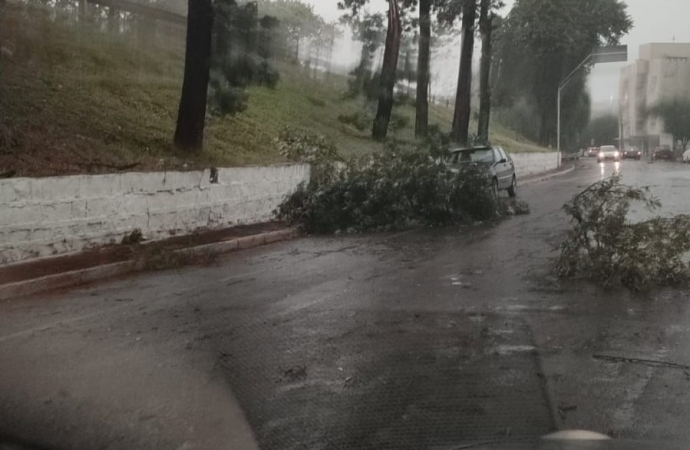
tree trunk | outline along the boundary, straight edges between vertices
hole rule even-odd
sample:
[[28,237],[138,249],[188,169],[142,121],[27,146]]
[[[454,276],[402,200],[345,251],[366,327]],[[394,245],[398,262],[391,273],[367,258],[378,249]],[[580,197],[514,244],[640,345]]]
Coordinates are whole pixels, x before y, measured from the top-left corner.
[[119,22],[120,16],[119,11],[115,5],[111,4],[108,8],[108,28],[111,33],[118,33],[120,28],[120,20]]
[[332,69],[332,61],[333,51],[335,39],[335,32],[334,32],[330,35],[329,44],[327,55],[327,74],[326,72],[327,77],[331,75]]
[[200,151],[203,145],[203,138],[205,122],[208,86],[210,74],[212,39],[212,34],[214,15],[212,0],[188,0],[188,9],[186,46],[184,78],[176,128],[174,142],[177,147],[187,150]]
[[321,57],[321,47],[320,42],[317,46],[316,55],[316,62],[313,68],[314,73],[313,78],[316,80],[318,76],[318,68],[320,67]]
[[415,134],[416,137],[422,137],[428,135],[428,113],[429,109],[428,94],[430,83],[430,55],[431,27],[430,0],[419,0],[419,16],[420,20],[419,25],[420,30],[417,73],[416,113]]
[[82,21],[86,20],[87,14],[87,0],[79,0],[78,8],[79,10],[79,20]]
[[401,41],[401,35],[402,31],[401,22],[397,0],[389,0],[388,27],[386,39],[386,44],[381,75],[381,90],[376,117],[373,126],[372,135],[375,140],[384,140],[387,136],[388,129],[393,107],[397,67]]
[[492,42],[493,14],[490,14],[490,0],[481,0],[481,7],[479,23],[482,39],[482,55],[480,69],[480,109],[478,131],[478,137],[488,142],[489,138],[490,115],[491,103],[490,79],[492,51]]
[[363,44],[361,52],[360,61],[359,65],[358,65],[355,82],[356,90],[355,94],[358,95],[363,92],[366,82],[368,82],[371,77],[371,62],[372,56],[368,50],[366,44]]
[[469,134],[469,126],[471,109],[472,62],[474,46],[474,33],[476,14],[476,0],[464,0],[463,8],[462,29],[462,39],[460,65],[460,69],[457,90],[455,110],[453,122],[452,136],[455,141],[461,145],[467,145]]

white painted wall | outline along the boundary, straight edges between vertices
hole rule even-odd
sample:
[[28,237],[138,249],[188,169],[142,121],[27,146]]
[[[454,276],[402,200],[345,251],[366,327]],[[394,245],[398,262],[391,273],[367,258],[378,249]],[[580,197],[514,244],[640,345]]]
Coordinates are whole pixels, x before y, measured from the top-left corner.
[[210,171],[133,173],[90,176],[75,176],[40,178],[24,178],[0,180],[0,265],[35,258],[80,251],[90,246],[120,242],[125,235],[139,228],[147,239],[162,239],[174,234],[188,233],[201,228],[215,229],[241,224],[257,223],[270,220],[274,209],[301,182],[309,179],[310,168],[306,165],[282,165],[277,166],[219,169],[218,184],[210,184]]
[[529,175],[541,173],[553,170],[558,167],[558,152],[551,152],[549,153],[511,153],[510,155],[514,162],[516,172],[518,179]]

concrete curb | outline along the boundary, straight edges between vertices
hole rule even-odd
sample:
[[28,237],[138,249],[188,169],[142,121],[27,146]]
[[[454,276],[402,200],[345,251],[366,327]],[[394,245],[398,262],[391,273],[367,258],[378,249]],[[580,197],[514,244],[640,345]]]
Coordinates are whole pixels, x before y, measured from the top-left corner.
[[[143,260],[130,260],[121,262],[50,275],[34,279],[0,285],[0,301],[29,296],[53,290],[77,287],[86,284],[126,275],[143,270],[145,265]],[[298,237],[300,233],[296,228],[287,229],[269,232],[208,244],[174,250],[173,253],[195,256],[217,255],[234,251],[248,249]]]
[[573,165],[568,168],[562,171],[555,173],[550,174],[535,178],[525,181],[520,181],[518,184],[524,186],[539,183],[545,181],[571,173],[575,170],[575,165]]

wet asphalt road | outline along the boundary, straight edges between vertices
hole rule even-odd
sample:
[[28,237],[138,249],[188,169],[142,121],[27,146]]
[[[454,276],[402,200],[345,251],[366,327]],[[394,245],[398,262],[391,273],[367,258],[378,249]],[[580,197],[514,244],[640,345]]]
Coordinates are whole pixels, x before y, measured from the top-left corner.
[[[220,416],[233,401],[206,394],[196,383],[229,387],[242,408],[262,449],[452,449],[477,442],[537,437],[557,429],[590,429],[618,438],[688,442],[690,435],[690,313],[688,292],[670,289],[639,296],[621,290],[606,292],[585,283],[563,283],[552,276],[554,250],[569,225],[560,208],[575,192],[617,170],[613,162],[602,166],[586,159],[569,175],[522,188],[519,195],[531,205],[532,214],[507,220],[496,227],[480,226],[470,230],[421,230],[394,234],[303,239],[230,255],[216,266],[155,273],[49,298],[22,300],[0,305],[0,356],[6,363],[0,374],[0,420],[12,435],[26,436],[34,426],[43,428],[33,436],[75,448],[153,448],[215,448],[199,437],[192,446],[183,429],[176,436],[129,410],[137,402],[121,400],[121,389],[136,376],[112,363],[100,382],[88,377],[70,384],[71,375],[54,386],[44,380],[32,382],[33,373],[70,370],[88,372],[93,357],[107,362],[115,352],[125,369],[130,362],[153,377],[158,400],[183,395],[185,383],[195,383],[190,402],[203,400],[201,409],[187,412],[189,421],[215,404]],[[649,185],[664,204],[662,214],[690,212],[690,165],[624,161],[617,167],[625,183]],[[90,403],[112,424],[105,434],[93,418],[84,434]],[[161,367],[188,374],[173,382],[167,375],[155,378]],[[223,427],[209,419],[202,434],[211,434]],[[158,412],[159,423],[181,419]],[[119,411],[107,411],[103,404],[118,403]],[[151,399],[154,411],[163,407]]]

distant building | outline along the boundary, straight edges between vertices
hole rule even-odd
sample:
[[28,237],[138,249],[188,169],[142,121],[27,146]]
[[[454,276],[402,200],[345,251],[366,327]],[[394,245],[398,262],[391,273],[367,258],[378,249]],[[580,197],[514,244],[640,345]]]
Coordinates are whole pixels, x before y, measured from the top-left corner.
[[662,120],[648,116],[647,111],[662,100],[679,97],[690,97],[690,43],[668,43],[666,44],[647,44],[641,46],[639,59],[621,70],[619,93],[621,130],[625,146],[635,146],[647,152],[661,145],[674,146],[673,137],[665,132]]

